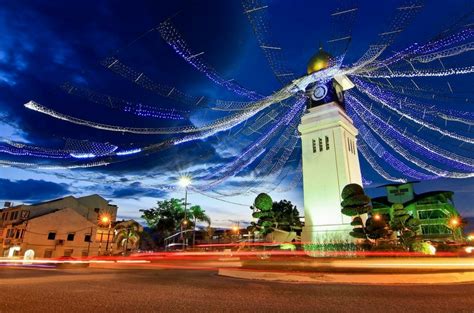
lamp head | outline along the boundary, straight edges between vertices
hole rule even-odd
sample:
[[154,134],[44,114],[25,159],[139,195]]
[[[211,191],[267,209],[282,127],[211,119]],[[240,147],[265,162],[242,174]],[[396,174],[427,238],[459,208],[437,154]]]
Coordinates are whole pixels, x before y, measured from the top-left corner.
[[190,177],[186,176],[181,176],[179,180],[179,185],[183,187],[187,187],[187,186],[191,185],[192,182]]

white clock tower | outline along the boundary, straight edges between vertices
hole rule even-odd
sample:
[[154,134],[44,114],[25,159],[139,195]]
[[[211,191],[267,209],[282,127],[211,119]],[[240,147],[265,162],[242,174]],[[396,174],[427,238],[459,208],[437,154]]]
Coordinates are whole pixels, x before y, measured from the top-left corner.
[[[308,105],[308,111],[303,117],[298,128],[301,134],[302,146],[302,154],[305,224],[302,234],[302,242],[323,242],[350,239],[349,233],[353,227],[350,224],[351,218],[341,213],[341,191],[347,184],[354,183],[362,185],[356,138],[358,132],[353,123],[344,110],[344,102],[343,91],[354,87],[347,77],[341,76],[323,84],[308,86],[307,91],[311,99]],[[308,74],[329,67],[330,55],[321,50],[310,61],[308,68]]]

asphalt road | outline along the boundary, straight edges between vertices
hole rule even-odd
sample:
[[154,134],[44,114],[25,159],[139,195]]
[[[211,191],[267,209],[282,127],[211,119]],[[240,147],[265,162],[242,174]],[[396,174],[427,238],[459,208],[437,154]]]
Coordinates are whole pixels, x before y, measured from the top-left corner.
[[41,270],[0,268],[0,313],[15,312],[203,312],[345,312],[363,313],[374,312],[380,313],[398,312],[474,312],[474,284],[414,286],[380,286],[315,284],[295,284],[249,281],[217,276],[215,271],[171,270],[106,270],[102,269],[52,270]]

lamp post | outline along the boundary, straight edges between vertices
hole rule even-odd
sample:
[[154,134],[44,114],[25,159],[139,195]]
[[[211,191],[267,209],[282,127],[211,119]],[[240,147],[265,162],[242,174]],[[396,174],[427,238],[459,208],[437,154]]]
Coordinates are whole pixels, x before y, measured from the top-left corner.
[[455,216],[451,218],[449,222],[450,225],[453,233],[453,240],[456,241],[457,239],[456,232],[457,234],[457,229],[460,225],[460,221],[459,217]]
[[[102,227],[103,226],[108,226],[107,242],[106,245],[105,251],[106,255],[108,251],[109,240],[111,224],[111,218],[109,214],[105,213],[103,213],[103,214],[99,216],[99,221]],[[101,234],[99,248],[99,256],[101,252],[102,243],[103,239],[103,232],[101,229]]]
[[234,238],[236,238],[235,242],[236,241],[237,242],[240,236],[240,222],[238,222],[238,224],[233,226],[232,229],[235,234]]
[[106,254],[109,254],[108,248],[109,246],[110,233],[111,227],[111,221],[109,221],[108,226],[107,240],[106,245]]
[[183,235],[183,226],[186,227],[187,225],[187,196],[188,186],[191,185],[192,181],[190,177],[188,176],[181,176],[179,180],[179,185],[185,189],[184,209],[184,219],[182,223],[181,224],[181,235],[183,242],[183,249],[187,248],[186,247],[186,241],[187,241]]

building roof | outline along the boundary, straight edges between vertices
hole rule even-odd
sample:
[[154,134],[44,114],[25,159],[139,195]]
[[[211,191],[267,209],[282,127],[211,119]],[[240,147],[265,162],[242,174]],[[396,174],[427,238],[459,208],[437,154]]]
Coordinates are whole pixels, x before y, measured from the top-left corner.
[[67,196],[51,200],[40,202],[32,204],[30,205],[32,206],[36,206],[45,204],[50,203],[51,203],[63,200],[67,198],[71,198],[75,199],[75,197],[71,195],[70,195],[68,196]]
[[[438,195],[443,194],[444,194],[451,199],[454,193],[451,191],[431,191],[429,192],[418,194],[414,194],[414,199],[411,200],[403,204],[406,205],[406,206],[424,199],[427,198]],[[373,204],[374,203],[383,204],[389,206],[390,206],[394,203],[389,202],[387,197],[385,196],[381,196],[383,197],[377,197],[372,199]]]
[[51,211],[46,212],[42,214],[37,215],[33,217],[29,218],[13,223],[11,224],[15,226],[16,226],[36,219],[45,217],[46,216],[51,214],[55,214],[59,212],[63,212],[67,210],[68,210],[74,214],[81,217],[82,218],[87,222],[93,225],[95,225],[93,223],[83,216],[73,209],[71,208],[62,208],[60,209],[55,209]]
[[391,186],[399,186],[408,184],[412,184],[419,183],[419,181],[408,181],[404,183],[391,183],[378,186],[377,188],[379,188]]
[[46,212],[35,216],[30,218],[29,217],[25,219],[17,221],[12,223],[13,226],[20,225],[26,222],[37,218],[42,217],[46,215],[54,213],[62,209],[54,209],[56,210]]

